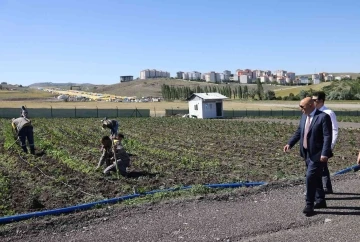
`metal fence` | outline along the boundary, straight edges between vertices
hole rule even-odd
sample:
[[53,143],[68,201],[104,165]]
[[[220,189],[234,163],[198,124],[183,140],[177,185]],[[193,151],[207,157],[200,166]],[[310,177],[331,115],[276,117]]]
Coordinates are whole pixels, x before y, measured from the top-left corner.
[[[249,117],[260,117],[262,116],[267,117],[271,116],[282,117],[295,117],[293,116],[299,117],[302,113],[298,110],[282,110],[284,109],[278,110],[280,109],[274,110],[248,110],[244,109],[246,110],[224,110],[224,118],[228,118]],[[188,114],[190,110],[186,109],[165,109],[165,115],[167,116],[171,116]],[[343,111],[335,111],[336,115],[339,116],[359,116],[360,112],[356,110],[351,110],[347,111],[341,110]]]
[[[96,118],[107,117],[111,118],[118,117],[150,117],[150,109],[97,109],[99,108],[91,109],[80,109],[76,108],[71,109],[45,108],[27,108],[29,113],[29,117],[34,118]],[[0,108],[0,118],[12,118],[20,116],[20,108]]]

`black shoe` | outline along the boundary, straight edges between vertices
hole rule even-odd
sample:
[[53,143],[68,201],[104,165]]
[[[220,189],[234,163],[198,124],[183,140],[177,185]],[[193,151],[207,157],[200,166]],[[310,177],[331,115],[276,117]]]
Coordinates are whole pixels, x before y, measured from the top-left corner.
[[306,205],[304,209],[303,208],[303,213],[306,215],[310,215],[314,213],[314,207],[309,205]]
[[324,193],[327,194],[333,194],[333,190],[331,189],[324,188]]
[[327,205],[325,199],[324,201],[317,203],[316,202],[314,208],[316,209],[327,208]]

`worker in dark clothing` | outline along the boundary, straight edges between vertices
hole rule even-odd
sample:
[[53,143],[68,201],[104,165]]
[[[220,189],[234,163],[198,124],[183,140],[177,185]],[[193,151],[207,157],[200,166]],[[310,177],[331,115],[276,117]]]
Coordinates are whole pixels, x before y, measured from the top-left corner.
[[112,141],[109,136],[103,136],[102,140],[101,138],[102,150],[102,154],[99,160],[98,166],[95,168],[98,169],[103,165],[105,164],[106,167],[110,166],[113,162],[113,156],[112,145]]
[[14,119],[13,117],[12,122],[12,126],[14,130],[15,130],[20,141],[21,145],[22,148],[25,153],[28,153],[28,150],[26,146],[26,140],[27,138],[30,148],[30,152],[31,154],[35,154],[35,150],[33,132],[33,127],[30,119],[24,117],[21,117]]
[[[106,175],[109,175],[111,171],[117,171],[117,169],[122,176],[127,176],[127,169],[130,165],[130,158],[123,146],[121,142],[123,140],[124,136],[123,134],[118,134],[113,141],[112,157],[111,158],[112,163],[106,167],[104,171],[102,172]],[[106,156],[102,156],[96,169],[98,169],[104,164],[106,160]],[[103,155],[105,151],[103,151]],[[106,150],[105,147],[104,150]]]
[[106,116],[102,121],[101,119],[102,124],[102,128],[104,129],[109,128],[111,132],[111,138],[113,138],[118,135],[119,122],[116,120],[107,119]]

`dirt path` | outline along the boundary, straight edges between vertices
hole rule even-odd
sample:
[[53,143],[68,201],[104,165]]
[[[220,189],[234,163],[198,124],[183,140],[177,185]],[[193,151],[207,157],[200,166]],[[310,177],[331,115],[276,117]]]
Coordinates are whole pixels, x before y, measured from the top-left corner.
[[303,181],[288,182],[256,188],[238,190],[231,195],[213,196],[184,201],[174,201],[156,205],[146,205],[130,208],[112,207],[79,213],[62,217],[40,219],[32,222],[13,224],[9,232],[2,235],[2,241],[281,241],[349,241],[359,241],[358,226],[360,219],[360,209],[359,201],[360,197],[359,174],[353,173],[340,176],[333,179],[335,193],[327,196],[328,208],[319,210],[315,216],[305,217],[301,212],[304,206]]

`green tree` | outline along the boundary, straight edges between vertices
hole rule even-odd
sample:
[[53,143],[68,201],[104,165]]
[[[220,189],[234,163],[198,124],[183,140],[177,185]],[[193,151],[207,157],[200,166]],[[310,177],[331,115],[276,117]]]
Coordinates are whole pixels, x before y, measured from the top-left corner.
[[274,91],[270,90],[267,90],[265,93],[265,99],[268,100],[276,100],[276,96]]
[[248,96],[252,99],[254,100],[257,93],[256,89],[252,88],[248,91]]
[[243,93],[241,85],[239,85],[238,90],[238,95],[239,99],[242,99],[243,97]]
[[260,78],[258,78],[256,82],[257,82],[257,86],[256,93],[258,96],[259,100],[263,100],[264,94],[264,90],[262,84],[260,80]]
[[243,89],[243,97],[244,99],[248,99],[249,93],[249,91],[247,85],[245,85]]

